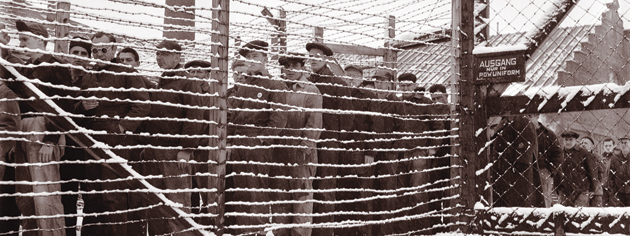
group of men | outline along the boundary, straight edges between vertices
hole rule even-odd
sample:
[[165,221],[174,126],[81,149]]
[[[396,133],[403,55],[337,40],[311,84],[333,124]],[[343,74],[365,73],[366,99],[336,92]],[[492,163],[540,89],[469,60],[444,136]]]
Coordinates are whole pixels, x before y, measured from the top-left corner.
[[630,137],[626,136],[620,139],[619,145],[615,145],[614,139],[608,137],[603,140],[603,151],[601,155],[596,149],[594,138],[587,136],[581,136],[577,132],[569,130],[563,131],[559,136],[540,122],[537,117],[517,116],[513,117],[503,117],[495,129],[494,147],[496,151],[493,159],[492,174],[494,206],[513,207],[517,206],[532,207],[550,207],[555,203],[577,207],[630,206],[630,164],[628,157],[630,153]]
[[[337,76],[328,68],[333,51],[322,43],[307,43],[308,55],[290,53],[279,58],[282,77],[273,77],[268,70],[268,43],[254,39],[238,51],[243,58],[232,63],[235,86],[228,91],[229,121],[228,132],[229,158],[226,199],[228,211],[233,211],[227,223],[234,233],[264,234],[266,230],[273,230],[275,235],[379,235],[414,231],[427,233],[438,221],[421,214],[443,209],[446,196],[443,191],[425,191],[429,188],[442,188],[449,178],[448,165],[448,118],[446,87],[437,85],[430,88],[433,100],[416,91],[416,77],[409,73],[398,76],[403,96],[396,96],[396,85],[392,71],[380,69],[369,79],[364,79],[362,67],[352,66],[345,67],[346,76]],[[18,72],[28,78],[40,80],[35,84],[65,112],[79,114],[72,119],[79,125],[93,131],[91,135],[144,176],[161,176],[147,179],[156,188],[168,190],[163,194],[186,212],[216,213],[215,193],[195,190],[216,188],[208,176],[214,171],[209,152],[198,148],[209,144],[208,133],[210,102],[210,62],[198,60],[182,64],[182,48],[176,41],[164,40],[157,45],[156,62],[163,72],[156,83],[142,76],[133,68],[140,65],[139,54],[133,48],[116,49],[120,43],[113,34],[99,32],[88,38],[76,37],[71,40],[68,54],[62,58],[46,52],[48,31],[39,23],[17,21],[16,26],[19,32],[20,50],[3,50],[3,58],[14,64]],[[3,131],[28,131],[19,142],[2,142],[1,156],[13,158],[7,162],[21,163],[10,177],[18,181],[39,182],[33,185],[15,184],[17,213],[1,212],[9,216],[31,216],[18,221],[25,235],[75,235],[76,194],[61,194],[60,191],[84,191],[86,220],[83,229],[85,235],[129,235],[162,234],[182,231],[173,219],[167,219],[154,212],[165,205],[149,206],[143,201],[145,192],[131,190],[127,181],[102,162],[88,162],[90,154],[54,124],[54,115],[37,112],[33,107],[37,101],[4,101],[0,105]],[[16,98],[8,81],[0,86],[4,98]],[[12,78],[14,74],[3,68],[1,78]],[[213,224],[205,217],[196,217],[201,224]],[[1,198],[0,207],[5,207],[7,198]],[[277,222],[286,226],[266,228]],[[15,225],[1,231],[18,230]],[[413,219],[388,220],[406,216]]]

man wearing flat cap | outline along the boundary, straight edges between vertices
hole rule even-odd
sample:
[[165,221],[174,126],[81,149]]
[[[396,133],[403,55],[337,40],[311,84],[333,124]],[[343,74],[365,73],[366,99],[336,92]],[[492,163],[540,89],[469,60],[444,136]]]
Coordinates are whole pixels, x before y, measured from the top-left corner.
[[344,69],[345,74],[344,81],[350,86],[354,88],[358,87],[362,82],[363,80],[363,70],[361,67],[353,65],[349,65],[344,68]]
[[[136,120],[130,120],[131,117],[147,117],[151,109],[151,104],[143,103],[150,99],[147,91],[129,91],[129,89],[143,89],[147,88],[142,78],[135,69],[115,63],[116,45],[117,41],[114,35],[102,32],[97,32],[91,37],[92,43],[92,57],[97,60],[95,67],[83,77],[81,96],[94,99],[83,100],[75,105],[78,113],[86,115],[85,124],[86,128],[99,131],[105,131],[105,134],[92,135],[95,139],[112,147],[134,145],[133,135],[122,135],[130,132],[136,132],[141,122]],[[91,201],[86,200],[85,212],[122,211],[121,213],[103,215],[97,218],[98,222],[111,223],[93,227],[87,226],[83,229],[90,235],[127,235],[127,229],[138,228],[134,226],[129,226],[128,215],[124,210],[128,210],[128,193],[108,193],[89,196],[96,199]],[[111,169],[101,165],[89,165],[86,173],[89,179],[99,179],[103,180],[120,178]],[[87,190],[117,190],[130,188],[127,183],[119,181],[96,184],[85,184]],[[121,157],[130,160],[129,149],[119,149],[113,148],[112,151]],[[111,90],[87,90],[94,88],[115,88]],[[120,116],[120,120],[111,118]]]
[[[380,148],[380,143],[369,141],[377,138],[370,133],[383,133],[383,117],[376,115],[368,115],[359,113],[353,116],[353,123],[349,130],[353,131],[345,135],[343,140],[350,141],[343,148],[353,151],[349,152],[344,152],[339,157],[338,164],[347,165],[363,165],[373,163],[377,153],[373,150]],[[373,91],[373,81],[365,81],[361,84],[372,86],[370,89],[364,87],[354,88],[351,89],[351,96],[353,99],[353,110],[356,111],[376,113],[381,111],[380,104],[377,96]],[[362,211],[372,211],[374,206],[373,201],[352,201],[358,199],[364,199],[373,197],[373,193],[368,191],[349,191],[337,193],[337,200],[349,200],[349,202],[336,205],[336,211],[346,211],[351,212],[359,209]],[[338,188],[359,189],[374,189],[374,180],[371,178],[360,178],[356,179],[339,179],[336,184]],[[357,166],[353,168],[341,168],[332,176],[343,176],[356,175],[362,177],[367,177],[374,176],[374,166]],[[335,230],[335,235],[372,235],[372,225],[368,225],[357,228],[343,228]],[[347,220],[359,220],[363,221],[374,220],[373,215],[357,215],[353,214],[336,216],[335,220],[339,222]]]
[[564,160],[561,165],[561,169],[564,177],[561,184],[561,200],[563,205],[579,207],[588,207],[590,199],[599,183],[598,174],[598,163],[596,158],[584,148],[577,144],[577,138],[579,138],[579,134],[568,129],[561,134],[563,140],[564,150]]
[[[313,189],[312,179],[315,175],[317,169],[308,163],[317,163],[316,141],[319,137],[322,124],[322,113],[318,110],[322,109],[322,97],[317,87],[308,81],[308,72],[304,69],[306,55],[296,54],[290,54],[279,58],[279,63],[282,67],[281,71],[287,85],[292,92],[288,93],[286,102],[291,108],[287,115],[287,123],[286,128],[278,136],[293,138],[279,139],[278,143],[284,146],[274,149],[274,163],[293,164],[278,168],[271,168],[278,170],[271,172],[278,176],[290,176],[293,178],[286,181],[274,178],[272,188],[277,189],[300,189]],[[312,222],[313,204],[313,192],[297,192],[295,193],[278,193],[278,197],[273,200],[292,200],[299,203],[291,204],[274,205],[271,209],[279,209],[272,213],[284,213],[305,214],[304,216],[274,217],[279,223],[292,224],[304,224]],[[279,230],[284,232],[274,232],[274,235],[292,235],[309,236],[313,233],[311,228],[295,228]],[[302,145],[307,148],[295,148]]]
[[626,207],[630,206],[630,184],[627,183],[630,181],[630,136],[625,136],[620,138],[618,148],[621,149],[621,153],[613,156],[610,164],[609,181],[608,185],[610,188],[610,197],[609,201],[611,206]]
[[[184,67],[188,72],[188,77],[195,79],[194,83],[197,83],[202,93],[208,94],[213,92],[208,81],[211,76],[211,63],[203,60],[194,60],[186,63]],[[192,212],[197,214],[200,213],[211,213],[216,214],[216,211],[210,212],[208,211],[217,209],[213,207],[208,207],[208,205],[213,204],[218,194],[209,192],[194,192],[192,195],[192,201],[191,203],[193,207]],[[207,164],[209,157],[209,151],[205,150],[195,150],[193,157],[195,163],[191,164],[191,173],[217,173],[216,166]],[[193,176],[192,181],[193,188],[202,189],[207,189],[216,188],[218,179],[216,177],[204,176]],[[209,97],[202,97],[202,106],[209,107],[213,107],[213,99]],[[213,225],[210,217],[199,217],[194,219],[202,224]],[[199,140],[199,146],[209,146],[210,141],[207,137]],[[204,120],[210,120],[210,111],[204,109],[203,114]],[[206,131],[209,129],[207,124],[202,124],[201,130]],[[203,207],[200,203],[204,203]]]
[[[269,166],[264,164],[272,161],[272,149],[265,147],[276,143],[273,138],[261,138],[261,136],[278,136],[287,123],[287,113],[275,111],[281,109],[286,109],[282,104],[286,104],[286,93],[289,89],[286,84],[276,79],[272,79],[265,67],[268,60],[267,55],[268,45],[265,41],[255,40],[246,44],[239,52],[249,63],[247,74],[244,78],[244,83],[235,85],[235,90],[233,97],[245,99],[235,99],[230,103],[230,107],[240,108],[241,110],[231,112],[230,119],[234,126],[228,126],[228,135],[239,135],[249,137],[229,140],[233,146],[241,146],[252,147],[252,149],[245,148],[235,149],[231,152],[231,161],[249,161],[253,162],[246,165],[233,164],[232,169],[235,174],[232,178],[235,188],[256,189],[269,188],[269,179],[260,175],[265,176],[270,174]],[[265,214],[269,213],[269,205],[238,205],[234,206],[235,212],[256,213],[264,214],[260,216],[237,216],[235,220],[237,225],[257,225],[261,226],[245,229],[236,229],[235,234],[264,230],[263,225],[271,223]],[[258,191],[238,191],[233,194],[233,201],[258,202],[270,201],[270,193]],[[254,148],[261,145],[265,148]]]
[[[315,84],[323,96],[323,108],[326,109],[343,111],[352,109],[351,91],[344,80],[335,76],[328,66],[327,61],[333,54],[332,50],[323,44],[313,42],[306,45],[306,49],[309,53],[312,72],[308,80]],[[323,131],[320,138],[328,140],[340,140],[345,139],[345,134],[340,133],[341,130],[350,130],[353,124],[353,115],[345,115],[330,113],[323,113]],[[318,142],[318,159],[320,164],[326,164],[333,165],[338,163],[340,156],[340,152],[329,150],[341,148],[342,144],[337,141]],[[313,223],[334,222],[333,215],[329,214],[334,211],[334,204],[323,204],[315,203],[315,212],[323,214],[323,217],[316,217]],[[315,181],[315,189],[336,189],[336,178],[323,178]],[[337,167],[318,167],[317,172],[317,177],[336,176]],[[323,201],[335,201],[335,192],[315,192],[315,199]],[[316,235],[330,235],[334,232],[332,228],[316,228],[313,233]]]
[[[380,69],[371,77],[374,79],[374,88],[379,99],[380,113],[385,115],[383,118],[383,134],[389,134],[378,137],[395,141],[390,141],[380,142],[379,148],[386,150],[378,153],[374,160],[385,164],[377,164],[375,171],[377,176],[391,176],[378,178],[375,184],[380,190],[391,190],[398,189],[398,183],[403,181],[405,176],[396,177],[398,167],[397,160],[405,155],[393,150],[407,148],[411,143],[402,140],[403,136],[394,133],[407,132],[407,122],[401,118],[407,114],[406,110],[401,98],[394,93],[395,89],[394,79],[390,70]],[[398,199],[387,199],[377,200],[375,206],[375,210],[380,211],[392,211],[398,208]],[[378,234],[383,235],[395,233],[394,229],[399,227],[394,227],[394,223],[388,223],[380,225]],[[384,220],[394,217],[392,215],[384,215],[379,219]],[[428,202],[428,198],[424,198],[422,202]],[[418,204],[419,200],[414,203]]]
[[[17,68],[25,77],[56,85],[73,86],[70,70],[66,67],[51,64],[63,64],[63,61],[45,52],[47,43],[48,33],[46,27],[39,23],[17,20],[16,27],[19,32],[20,47],[24,49],[24,53],[15,53],[16,56],[21,56],[30,64],[38,66],[33,68]],[[65,135],[27,135],[28,142],[21,142],[16,151],[16,163],[45,163],[60,160],[64,153]],[[47,165],[31,165],[27,167],[17,167],[16,172],[16,181],[57,182],[57,184],[45,184],[32,186],[32,191],[36,193],[61,191],[61,187],[58,183],[60,179],[59,165],[45,164]],[[59,195],[37,197],[21,197],[17,199],[20,209],[24,215],[29,215],[30,211],[24,208],[31,208],[30,204],[34,203],[34,215],[39,216],[63,215],[63,206]],[[34,114],[35,110],[26,102],[21,102],[20,107],[22,118],[22,131],[31,132],[60,131],[42,115]],[[23,220],[22,225],[23,229],[41,229],[49,235],[60,235],[64,234],[65,221],[64,217],[53,217],[49,218],[39,218],[35,220]],[[58,95],[63,97],[68,96],[75,97],[75,92],[69,90],[59,89],[39,84],[38,88],[48,96]],[[53,99],[62,109],[68,112],[73,112],[73,105],[71,100],[63,99]]]

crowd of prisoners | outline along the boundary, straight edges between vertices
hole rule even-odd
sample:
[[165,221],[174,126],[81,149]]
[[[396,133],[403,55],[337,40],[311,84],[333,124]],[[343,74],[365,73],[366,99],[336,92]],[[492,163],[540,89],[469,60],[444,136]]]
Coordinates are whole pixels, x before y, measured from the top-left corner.
[[[451,137],[447,88],[435,83],[425,91],[413,73],[397,74],[383,67],[368,75],[361,66],[347,65],[342,76],[331,72],[333,51],[322,43],[305,44],[306,53],[282,53],[275,63],[270,60],[269,43],[256,39],[239,48],[238,56],[230,65],[235,85],[227,91],[228,117],[228,162],[226,179],[217,178],[218,168],[208,133],[211,113],[215,105],[210,58],[183,62],[185,50],[177,41],[165,39],[155,46],[155,58],[162,73],[158,78],[149,78],[138,72],[141,61],[137,51],[130,47],[120,48],[121,42],[113,34],[101,32],[86,37],[76,36],[69,43],[68,54],[62,55],[46,51],[49,35],[41,23],[17,21],[19,48],[3,46],[2,57],[7,62],[0,72],[3,79],[0,121],[4,136],[0,156],[6,165],[0,165],[0,176],[17,184],[2,186],[2,193],[9,197],[0,197],[0,215],[14,217],[0,222],[0,232],[16,232],[21,228],[23,235],[76,235],[77,201],[84,201],[85,218],[80,230],[86,235],[156,235],[182,231],[173,219],[160,217],[159,208],[177,207],[185,212],[198,214],[193,220],[212,229],[219,207],[216,188],[219,181],[225,181],[226,228],[233,234],[264,235],[270,225],[288,225],[271,229],[275,235],[382,235],[408,232],[435,233],[445,222],[449,206]],[[92,137],[111,150],[142,176],[159,176],[145,179],[177,205],[149,206],[141,200],[146,191],[135,191],[107,165],[92,161],[87,147],[79,145],[51,121],[52,114],[41,113],[32,107],[33,100],[19,99],[12,86],[22,76],[28,78],[59,107],[71,115],[77,125],[89,130]],[[271,75],[269,67],[279,65],[281,75]],[[0,41],[6,46],[12,38],[2,32]]]

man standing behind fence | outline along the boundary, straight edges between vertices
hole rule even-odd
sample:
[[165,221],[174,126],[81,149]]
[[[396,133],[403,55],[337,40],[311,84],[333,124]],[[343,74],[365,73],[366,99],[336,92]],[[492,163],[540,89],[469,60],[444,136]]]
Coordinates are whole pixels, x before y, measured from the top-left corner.
[[248,75],[245,79],[246,85],[239,85],[233,94],[234,98],[245,98],[232,100],[231,106],[242,110],[232,112],[230,119],[233,125],[228,127],[228,136],[233,135],[247,136],[243,138],[236,138],[231,142],[233,146],[245,146],[245,148],[234,148],[231,154],[231,161],[240,162],[250,162],[234,164],[232,168],[234,175],[233,179],[234,187],[244,189],[233,194],[233,200],[243,202],[234,207],[235,211],[245,215],[236,216],[236,225],[241,226],[250,226],[250,228],[237,229],[235,233],[256,232],[261,232],[265,224],[269,223],[269,216],[263,214],[270,214],[269,207],[266,203],[270,200],[269,193],[259,190],[269,188],[269,181],[267,177],[270,173],[268,163],[272,162],[272,150],[269,146],[275,142],[274,138],[264,138],[260,136],[277,136],[287,124],[287,113],[280,111],[269,111],[284,108],[281,104],[286,104],[286,93],[288,89],[285,83],[270,79],[269,73],[265,67],[267,62],[268,43],[259,40],[255,40],[248,43],[239,50],[239,54],[246,58],[251,64],[248,70]]
[[[305,55],[292,55],[279,58],[279,64],[283,66],[282,71],[285,77],[287,86],[293,91],[287,95],[287,103],[292,111],[288,112],[286,129],[281,132],[280,136],[288,138],[279,141],[284,147],[274,148],[274,162],[287,164],[291,165],[278,168],[280,173],[274,174],[293,177],[288,182],[275,179],[273,182],[282,184],[273,187],[283,189],[309,191],[313,190],[312,178],[316,175],[317,152],[315,140],[319,138],[322,125],[322,111],[304,110],[305,109],[322,109],[322,97],[317,87],[307,80],[308,73],[304,71]],[[292,200],[297,202],[293,204],[283,204],[279,213],[305,214],[300,216],[280,217],[279,223],[290,224],[307,224],[312,223],[313,205],[312,201],[314,192],[298,192],[288,193],[284,192],[279,194],[279,199],[273,200]],[[295,226],[289,230],[280,230],[273,234],[277,235],[310,236],[313,228]],[[303,146],[301,149],[296,146]]]
[[611,161],[610,176],[610,181],[609,185],[611,189],[610,202],[612,206],[626,207],[630,206],[630,184],[627,183],[630,181],[630,136],[625,136],[619,140],[620,142],[619,147],[621,150],[621,155],[615,155]]
[[[147,87],[140,76],[129,74],[138,72],[134,69],[114,64],[117,39],[112,35],[107,33],[99,32],[91,37],[93,43],[92,54],[94,58],[99,60],[93,70],[83,77],[82,91],[84,97],[95,97],[99,100],[85,100],[77,104],[77,112],[87,115],[86,128],[101,131],[106,131],[106,134],[98,134],[92,135],[95,139],[112,147],[119,145],[133,145],[133,137],[126,135],[126,132],[135,132],[141,121],[128,120],[132,117],[147,117],[152,107],[144,102],[150,99],[147,91],[130,91],[126,89]],[[99,227],[84,227],[88,235],[127,235],[127,223],[128,197],[127,193],[99,193],[103,205],[93,206],[97,214],[103,211],[121,211],[111,214],[100,215],[97,219],[104,224]],[[109,168],[100,164],[96,165],[89,165],[87,172],[88,179],[105,180],[121,178]],[[115,181],[111,182],[101,182],[87,190],[122,190],[130,188],[124,181]],[[129,159],[129,149],[113,149],[114,153],[123,158]],[[86,212],[91,204],[86,199]],[[88,90],[88,89],[100,88],[101,90]]]
[[[342,111],[352,110],[352,102],[348,99],[351,95],[351,91],[346,83],[340,78],[334,76],[333,72],[329,69],[327,60],[333,55],[332,50],[325,45],[320,43],[308,43],[305,50],[309,51],[311,68],[313,73],[308,79],[315,84],[323,96],[323,108],[332,110],[323,114],[323,126],[324,130],[321,134],[320,139],[328,141],[318,143],[318,160],[320,164],[329,165],[338,164],[340,152],[326,149],[337,149],[342,147],[340,140],[344,139],[345,134],[338,132],[344,130],[349,131],[353,124],[353,116],[333,113],[333,111]],[[317,176],[321,178],[329,177],[315,181],[315,189],[322,190],[328,190],[336,188],[337,167],[319,167],[317,170]],[[325,215],[314,219],[314,223],[319,223],[334,222],[334,217],[329,213],[334,212],[335,204],[325,204],[315,203],[315,212]],[[315,199],[322,201],[335,201],[335,192],[319,192],[314,195]],[[318,235],[332,235],[334,229],[325,227],[315,229],[313,234]]]
[[[159,92],[151,93],[152,108],[149,116],[153,118],[160,118],[165,120],[152,120],[143,122],[141,131],[146,131],[152,134],[162,134],[166,136],[153,136],[148,138],[148,142],[152,147],[144,150],[145,172],[151,175],[155,174],[162,175],[162,178],[148,180],[152,185],[160,189],[170,190],[181,189],[185,191],[167,193],[163,194],[170,200],[183,205],[182,211],[191,213],[191,192],[185,190],[192,189],[192,180],[190,175],[190,167],[187,163],[192,159],[193,151],[199,146],[199,139],[195,137],[168,137],[168,135],[198,135],[204,133],[201,129],[204,124],[197,122],[204,118],[202,109],[190,108],[202,105],[201,88],[196,81],[188,80],[188,75],[182,68],[180,61],[182,48],[177,42],[166,40],[157,45],[156,58],[159,67],[165,70],[161,76],[158,85]],[[151,235],[166,234],[178,232],[183,229],[177,228],[172,219],[149,221],[149,230]],[[148,218],[154,218],[150,214]]]
[[602,206],[610,206],[610,198],[615,194],[611,192],[610,179],[611,166],[612,160],[616,157],[614,156],[619,155],[614,152],[615,146],[615,141],[610,137],[606,137],[603,143],[603,147],[602,160],[600,160],[600,166],[602,169],[600,179],[602,183],[602,188],[603,192],[602,197]]
[[561,168],[564,176],[562,184],[562,191],[561,200],[562,204],[569,206],[582,207],[589,207],[589,200],[598,184],[598,166],[596,158],[585,149],[577,144],[577,139],[580,135],[573,131],[564,131],[561,136],[564,141],[564,152],[565,156]]
[[[16,153],[16,162],[34,164],[27,166],[28,170],[21,168],[16,168],[16,180],[21,181],[48,182],[57,182],[53,184],[44,184],[32,185],[33,193],[56,192],[61,191],[59,164],[45,164],[54,161],[59,161],[64,152],[65,136],[61,135],[45,135],[41,132],[59,130],[42,115],[33,112],[38,112],[23,102],[20,106],[22,114],[22,127],[24,132],[38,132],[35,134],[26,136],[27,142],[22,142]],[[72,86],[70,69],[59,66],[63,62],[49,54],[44,53],[47,43],[44,38],[48,37],[47,29],[42,24],[29,22],[17,21],[16,26],[19,32],[20,47],[29,49],[24,54],[28,59],[28,64],[38,65],[34,68],[28,68],[21,70],[25,77],[56,85]],[[41,235],[64,235],[65,219],[61,216],[64,211],[60,195],[31,197],[34,201],[34,212],[30,197],[18,197],[17,202],[23,215],[28,215],[32,212],[37,216],[54,216],[49,218],[40,218],[36,220],[36,226],[32,224],[34,220],[24,220],[23,229],[38,229]],[[68,91],[40,85],[39,88],[48,96],[56,95],[63,96],[73,94]],[[55,99],[54,101],[65,111],[73,111],[73,105],[69,100]],[[16,191],[23,192],[22,187],[31,188],[30,186],[17,186]]]

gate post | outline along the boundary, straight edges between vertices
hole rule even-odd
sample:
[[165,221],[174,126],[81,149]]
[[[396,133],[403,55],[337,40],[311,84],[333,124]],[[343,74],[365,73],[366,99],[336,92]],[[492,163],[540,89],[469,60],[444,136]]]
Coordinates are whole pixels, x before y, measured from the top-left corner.
[[476,176],[476,171],[486,166],[486,150],[482,150],[486,141],[487,116],[485,110],[485,101],[486,91],[485,86],[475,85],[473,71],[474,59],[473,55],[474,43],[474,1],[454,0],[452,4],[453,13],[452,35],[453,67],[451,83],[452,103],[456,106],[452,113],[453,118],[458,117],[460,122],[454,122],[453,127],[458,127],[459,137],[452,142],[460,145],[453,148],[454,154],[451,160],[451,165],[459,167],[451,169],[451,177],[454,183],[460,187],[454,189],[459,196],[452,205],[462,207],[456,210],[457,218],[456,227],[464,233],[471,233],[474,214],[474,204],[483,197],[486,184],[485,175]]

